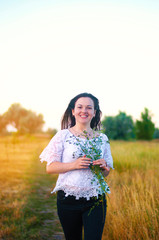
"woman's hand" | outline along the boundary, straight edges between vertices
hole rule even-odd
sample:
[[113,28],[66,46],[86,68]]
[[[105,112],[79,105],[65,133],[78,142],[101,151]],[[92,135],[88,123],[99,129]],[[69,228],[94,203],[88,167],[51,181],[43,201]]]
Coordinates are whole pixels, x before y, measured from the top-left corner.
[[103,159],[99,159],[94,161],[93,162],[94,167],[96,165],[100,166],[100,167],[103,171],[104,176],[107,176],[108,175],[110,171],[110,167],[108,166],[107,165],[106,161]]
[[103,159],[99,159],[94,161],[93,160],[93,165],[99,165],[104,171],[107,167],[107,164],[105,160]]
[[74,165],[74,169],[87,169],[89,166],[91,162],[91,159],[86,157],[86,155],[84,155],[84,156],[79,158],[73,162],[72,162]]

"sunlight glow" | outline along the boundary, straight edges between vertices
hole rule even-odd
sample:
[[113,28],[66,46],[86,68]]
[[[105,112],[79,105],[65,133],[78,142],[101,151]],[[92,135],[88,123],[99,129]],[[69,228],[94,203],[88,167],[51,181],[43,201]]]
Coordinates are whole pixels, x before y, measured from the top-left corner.
[[7,20],[1,17],[0,62],[1,68],[0,73],[1,85],[0,108],[0,114],[6,111],[12,103],[19,102],[25,107],[43,114],[47,126],[51,127],[60,128],[59,122],[64,111],[70,99],[80,92],[87,91],[92,93],[99,98],[103,115],[116,115],[119,110],[124,111],[135,118],[139,118],[145,106],[154,114],[153,118],[155,125],[159,127],[158,94],[158,90],[157,86],[159,77],[158,65],[159,59],[159,16],[156,8],[155,10],[128,5],[99,1],[92,4],[88,1],[75,4],[66,1],[65,4],[46,5],[37,10],[27,11]]

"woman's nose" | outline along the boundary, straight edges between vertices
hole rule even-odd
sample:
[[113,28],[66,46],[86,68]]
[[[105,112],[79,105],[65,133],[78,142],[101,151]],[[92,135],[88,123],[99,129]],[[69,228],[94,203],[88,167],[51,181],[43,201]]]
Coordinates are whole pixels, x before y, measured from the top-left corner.
[[86,113],[84,112],[87,112],[87,110],[88,109],[84,108],[83,107],[82,112]]

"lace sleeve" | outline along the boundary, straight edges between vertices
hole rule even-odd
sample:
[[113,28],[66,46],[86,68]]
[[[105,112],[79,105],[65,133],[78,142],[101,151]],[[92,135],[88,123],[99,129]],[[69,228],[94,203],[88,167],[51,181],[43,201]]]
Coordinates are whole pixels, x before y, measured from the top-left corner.
[[103,147],[105,147],[104,152],[104,159],[106,160],[107,164],[110,168],[114,169],[113,164],[113,159],[111,153],[110,144],[107,136],[105,134],[105,139],[104,137],[105,142],[105,146]]
[[59,161],[60,162],[62,157],[63,149],[63,143],[61,133],[61,131],[60,131],[58,132],[57,132],[55,136],[54,136],[46,147],[42,152],[39,157],[41,162],[46,161],[47,163],[47,165],[49,165],[53,162],[55,161]]

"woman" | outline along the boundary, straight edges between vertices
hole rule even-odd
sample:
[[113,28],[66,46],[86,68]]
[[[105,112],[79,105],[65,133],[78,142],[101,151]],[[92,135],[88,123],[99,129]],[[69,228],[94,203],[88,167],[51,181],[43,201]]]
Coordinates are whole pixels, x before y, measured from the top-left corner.
[[[105,193],[95,175],[91,169],[95,169],[96,165],[100,170],[100,175],[102,171],[102,176],[107,176],[113,166],[113,162],[110,149],[110,146],[106,135],[97,131],[100,130],[100,125],[101,113],[98,100],[96,97],[88,93],[81,93],[71,100],[65,112],[62,120],[61,129],[51,140],[47,147],[43,151],[40,156],[42,162],[47,160],[47,165],[46,169],[48,174],[60,174],[53,192],[57,192],[57,209],[59,218],[64,231],[66,240],[82,240],[82,229],[84,226],[84,240],[101,240],[106,216],[106,202]],[[93,150],[99,158],[94,159],[92,155],[91,156]],[[104,200],[101,202],[101,195]]]

